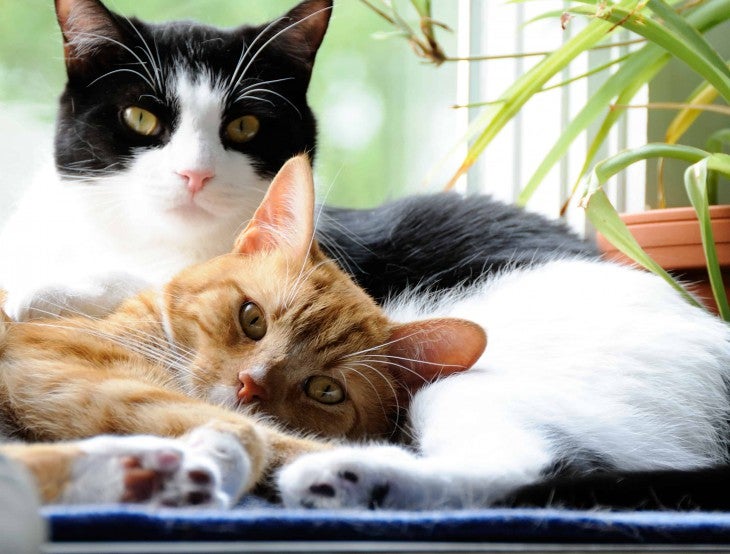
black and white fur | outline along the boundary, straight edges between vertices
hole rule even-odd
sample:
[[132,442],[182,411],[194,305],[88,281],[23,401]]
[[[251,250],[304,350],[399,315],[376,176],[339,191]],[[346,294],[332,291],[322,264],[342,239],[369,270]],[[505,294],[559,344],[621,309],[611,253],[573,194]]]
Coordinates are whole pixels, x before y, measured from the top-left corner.
[[[328,26],[332,0],[305,0],[282,17],[264,25],[223,30],[189,22],[149,24],[112,13],[97,0],[55,0],[64,40],[68,81],[60,100],[56,135],[55,168],[41,172],[0,234],[0,287],[10,293],[4,309],[16,320],[74,311],[100,316],[143,286],[161,283],[184,267],[228,251],[238,231],[252,215],[272,177],[286,159],[299,152],[315,153],[315,120],[305,98],[315,56]],[[452,287],[509,264],[527,262],[559,251],[570,256],[596,254],[559,224],[485,198],[465,199],[452,194],[410,198],[368,211],[326,208],[319,219],[319,237],[325,248],[352,272],[358,282],[380,300],[409,286]],[[121,121],[122,110],[134,104],[157,114],[164,130],[154,139],[133,133]],[[223,132],[228,121],[251,113],[261,120],[259,133],[244,145],[228,142]],[[191,199],[184,174],[189,169],[213,174],[203,189]]]

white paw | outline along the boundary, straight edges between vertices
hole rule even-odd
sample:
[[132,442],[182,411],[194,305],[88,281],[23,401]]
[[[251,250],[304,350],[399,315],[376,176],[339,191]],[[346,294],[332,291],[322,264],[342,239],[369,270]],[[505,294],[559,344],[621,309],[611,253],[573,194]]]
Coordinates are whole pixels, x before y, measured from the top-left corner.
[[17,321],[26,321],[44,318],[64,316],[85,315],[91,317],[102,317],[112,312],[121,302],[147,287],[150,283],[124,272],[109,272],[97,275],[28,287],[23,289],[11,289],[8,293],[4,308],[9,317]]
[[228,433],[217,430],[210,426],[202,426],[195,429],[183,438],[184,442],[195,452],[213,460],[216,464],[221,476],[221,488],[231,503],[235,502],[243,493],[251,475],[251,466],[249,457],[236,437]]
[[369,447],[365,448],[344,448],[303,456],[281,470],[277,478],[277,484],[285,506],[292,508],[308,508],[331,509],[336,508],[391,509],[417,507],[420,499],[414,497],[414,474],[410,469],[413,464],[413,457],[405,451],[396,447]]
[[182,506],[225,507],[230,505],[231,499],[222,489],[219,469],[216,462],[210,457],[179,440],[149,436],[101,436],[78,443],[85,454],[74,462],[70,482],[59,499],[61,503],[113,503],[118,502],[141,503],[156,506]]

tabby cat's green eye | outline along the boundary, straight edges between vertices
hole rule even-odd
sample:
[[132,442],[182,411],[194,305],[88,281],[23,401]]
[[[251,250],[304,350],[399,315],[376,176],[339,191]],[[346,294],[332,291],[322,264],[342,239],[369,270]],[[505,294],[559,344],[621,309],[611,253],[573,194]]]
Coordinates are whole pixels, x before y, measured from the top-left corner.
[[122,118],[125,124],[133,131],[144,136],[153,136],[159,134],[161,127],[158,117],[148,110],[136,106],[132,106],[125,109],[122,114]]
[[311,377],[304,382],[304,390],[306,395],[320,403],[332,405],[342,402],[345,398],[345,394],[343,388],[338,382],[331,378],[326,376],[321,375]]
[[258,118],[252,115],[247,115],[238,118],[230,122],[226,127],[225,134],[230,140],[236,143],[244,143],[249,141],[255,137],[259,130],[260,124]]
[[239,314],[239,320],[243,331],[246,336],[251,339],[257,341],[261,339],[266,335],[267,329],[267,324],[265,316],[259,306],[252,302],[245,302],[241,308]]

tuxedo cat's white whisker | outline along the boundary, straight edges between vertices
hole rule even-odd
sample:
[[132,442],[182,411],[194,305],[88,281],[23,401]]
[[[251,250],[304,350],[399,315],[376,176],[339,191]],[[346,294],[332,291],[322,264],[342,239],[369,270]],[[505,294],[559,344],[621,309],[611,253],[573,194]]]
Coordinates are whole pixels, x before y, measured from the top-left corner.
[[[276,96],[280,98],[290,105],[297,113],[301,119],[302,115],[301,112],[296,106],[296,105],[283,95],[275,91],[269,89],[261,88],[255,88],[239,96],[236,101],[239,101],[245,99],[261,99],[258,97],[253,96],[249,93],[257,93],[262,92],[266,94],[271,94]],[[269,101],[273,106],[274,102]]]
[[93,33],[84,32],[86,33],[75,33],[74,36],[89,37],[108,41],[122,48],[132,55],[143,68],[148,78],[143,77],[139,72],[138,74],[148,85],[151,89],[157,93],[162,92],[156,88],[154,84],[154,77],[150,72],[145,62],[128,46],[110,37]]
[[233,72],[230,77],[226,89],[227,95],[230,95],[233,88],[233,84],[236,79],[237,74],[243,62],[244,57],[247,50],[247,46],[245,41],[243,41],[240,54],[236,65]]
[[102,75],[90,82],[88,86],[90,87],[99,81],[105,78],[118,73],[131,73],[137,75],[141,79],[147,83],[151,88],[155,88],[154,87],[153,83],[146,78],[139,72],[133,69],[129,68],[122,68],[110,71]]
[[[244,47],[238,63],[230,79],[228,89],[230,91],[235,87],[239,85],[250,65],[250,60],[249,62],[240,74],[240,76],[237,75],[246,56],[256,44],[259,40],[262,37],[273,27],[279,24],[285,17],[279,17],[271,22],[259,32],[248,47],[247,49],[244,42]],[[258,55],[258,50],[254,55],[254,56]]]
[[236,101],[247,100],[254,100],[267,103],[271,105],[271,106],[275,106],[276,105],[273,101],[263,98],[247,94],[237,98]]
[[[281,35],[311,18],[316,16],[325,11],[332,10],[328,7],[316,11],[285,27],[277,32],[258,48],[258,49],[251,57],[242,72],[240,77],[244,77],[255,59],[261,54],[268,45]],[[272,25],[270,25],[258,36],[261,36]],[[253,42],[251,46],[253,48]],[[284,18],[280,18],[280,20]]]
[[273,84],[287,81],[296,79],[293,77],[287,77],[283,78],[262,81],[258,79],[254,79],[255,82],[237,91],[238,95],[242,95],[257,87],[261,87],[269,84]]
[[161,91],[163,88],[161,64],[159,61],[159,51],[157,52],[158,58],[158,63],[156,63],[149,45],[139,30],[128,17],[125,16],[124,18],[137,35],[141,41],[143,46],[143,51],[147,57],[152,68],[155,78],[155,82],[158,88],[156,89]]

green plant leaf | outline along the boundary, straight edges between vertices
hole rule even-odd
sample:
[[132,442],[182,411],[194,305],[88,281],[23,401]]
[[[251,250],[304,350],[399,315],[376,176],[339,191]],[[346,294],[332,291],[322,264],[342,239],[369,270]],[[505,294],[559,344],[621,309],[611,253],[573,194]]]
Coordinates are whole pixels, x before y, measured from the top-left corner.
[[695,210],[700,224],[700,230],[711,288],[721,317],[726,321],[730,321],[730,308],[724,286],[712,229],[712,223],[709,210],[708,175],[708,167],[711,162],[714,170],[719,170],[730,175],[730,156],[722,154],[714,154],[688,167],[685,173],[685,187],[691,203]]
[[525,205],[555,164],[559,162],[576,138],[602,113],[606,113],[602,124],[588,148],[582,168],[571,192],[571,196],[575,193],[583,176],[587,173],[596,155],[621,113],[615,109],[606,111],[606,106],[618,93],[618,99],[628,101],[652,78],[659,72],[670,58],[657,47],[649,45],[633,55],[612,75],[604,83],[589,99],[586,104],[571,121],[525,185],[517,199],[518,204]]
[[[633,32],[660,46],[679,59],[683,61],[694,71],[703,77],[714,86],[726,101],[730,102],[730,72],[724,61],[698,32],[689,37],[689,33],[677,31],[664,25],[649,17],[641,17],[633,11],[625,9],[621,6],[615,6],[602,12],[604,18]],[[586,15],[591,15],[591,11],[587,8],[578,7],[570,11]],[[717,0],[716,4],[726,4],[727,13],[730,13],[730,0]],[[658,7],[665,4],[659,0],[649,0],[650,4]]]
[[[603,111],[613,98],[625,92],[625,96],[629,95],[628,90],[641,81],[647,82],[670,60],[670,55],[657,45],[649,44],[632,53],[629,57],[603,85],[588,100],[586,104],[563,131],[560,137],[533,173],[517,199],[518,204],[526,204],[555,164],[564,157],[571,144]],[[687,16],[687,22],[703,33],[730,18],[730,0],[721,0],[702,4]],[[609,113],[588,152],[583,166],[582,175],[586,173],[600,145],[599,139],[606,136],[617,118]]]
[[630,232],[609,200],[601,186],[597,187],[586,202],[585,207],[587,217],[599,232],[620,251],[638,264],[661,277],[683,296],[687,301],[699,307],[702,307],[694,298],[643,250]]
[[719,54],[692,25],[689,24],[685,18],[681,16],[669,5],[663,0],[648,0],[648,6],[662,21],[665,26],[678,34],[685,44],[689,46],[713,65],[730,79],[730,72],[725,61]]
[[[515,81],[501,97],[504,101],[497,110],[488,109],[477,118],[472,126],[482,130],[468,150],[466,156],[447,186],[452,186],[473,164],[497,134],[516,114],[530,98],[577,56],[599,43],[611,29],[611,25],[601,19],[593,19],[584,29],[569,40],[559,49],[549,55]],[[622,0],[621,6],[632,6],[636,0]]]
[[696,163],[708,156],[707,152],[694,147],[660,144],[649,144],[638,148],[627,150],[604,160],[596,165],[586,181],[583,190],[581,204],[586,210],[586,215],[596,228],[600,232],[623,253],[643,267],[661,276],[692,303],[698,305],[697,301],[678,283],[643,251],[630,233],[603,191],[603,187],[610,178],[638,161],[660,157],[671,157],[692,163]]

